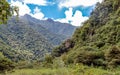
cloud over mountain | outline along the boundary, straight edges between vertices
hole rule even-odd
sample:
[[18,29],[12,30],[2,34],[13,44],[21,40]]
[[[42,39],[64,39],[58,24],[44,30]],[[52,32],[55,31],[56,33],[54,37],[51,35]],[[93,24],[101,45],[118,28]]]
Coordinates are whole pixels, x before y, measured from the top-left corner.
[[67,8],[71,7],[84,6],[85,6],[85,7],[94,5],[98,2],[100,2],[101,4],[102,0],[76,0],[78,1],[74,0],[61,0],[59,4],[60,9],[62,7],[67,7]]
[[8,0],[11,5],[14,6],[15,6],[15,5],[19,7],[20,11],[19,10],[20,16],[26,15],[24,14],[28,14],[38,19],[46,19],[51,18],[56,21],[61,21],[59,22],[74,24],[72,25],[79,26],[83,24],[81,23],[88,19],[89,16],[91,12],[94,8],[95,4],[98,2],[102,2],[102,0]]

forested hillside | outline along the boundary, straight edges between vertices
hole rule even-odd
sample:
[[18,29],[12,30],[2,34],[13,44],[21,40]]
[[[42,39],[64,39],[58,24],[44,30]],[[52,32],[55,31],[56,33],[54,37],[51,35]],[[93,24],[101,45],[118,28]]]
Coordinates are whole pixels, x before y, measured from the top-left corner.
[[16,61],[28,59],[27,60],[41,59],[44,55],[44,54],[49,52],[51,51],[53,47],[51,43],[48,42],[46,38],[39,33],[31,28],[24,22],[23,22],[20,20],[18,21],[13,18],[14,19],[11,19],[7,25],[1,25],[0,28],[0,40],[1,38],[0,52],[1,52],[6,56],[11,59]]
[[[8,22],[7,24],[1,25],[0,26],[0,74],[9,75],[62,75],[120,75],[120,0],[103,0],[103,2],[101,3],[97,3],[95,9],[92,11],[90,16],[88,20],[83,23],[83,25],[78,28],[75,27],[69,24],[64,23],[56,22],[51,19],[43,20],[39,20],[28,15],[21,16],[18,20],[16,17],[12,17]],[[0,18],[2,22],[1,23],[1,24],[5,23],[9,19],[5,17],[4,16],[4,12],[2,18]],[[7,3],[6,0],[1,0],[1,4]],[[0,11],[2,11],[6,10],[1,8],[2,10]]]
[[[70,38],[74,32],[77,27],[76,27],[70,24],[67,24],[67,23],[60,23],[60,22],[57,22],[49,18],[47,20],[38,20],[38,19],[36,19],[27,14],[21,17],[21,19],[23,19],[25,21],[29,22],[30,23],[36,24],[36,26],[35,25],[31,25],[31,26],[35,26],[36,28],[34,29],[39,30],[40,33],[42,31],[43,32],[42,30],[44,29],[39,29],[39,26],[41,26],[46,29],[46,30],[44,30],[44,32],[46,31],[46,32],[49,31],[49,33],[48,34],[51,34],[52,36],[49,35],[49,36],[46,34],[49,40],[49,36],[51,37],[53,37],[54,35],[57,35],[57,37],[56,38],[62,38],[62,39],[65,39],[65,38]],[[52,34],[54,34],[53,36]],[[45,34],[45,33],[42,33]],[[46,31],[46,30],[48,30]],[[34,28],[34,27],[33,28]],[[38,28],[37,28],[38,27]],[[58,39],[59,40],[59,39]],[[54,41],[54,40],[53,41]],[[60,44],[60,43],[59,44]]]
[[45,20],[41,20],[41,23],[40,24],[51,32],[57,34],[62,35],[68,38],[70,38],[74,32],[76,28],[76,27],[71,25],[71,24],[66,23],[62,23],[54,21],[53,20],[49,18],[50,19]]
[[[43,59],[43,58],[46,53],[50,53],[53,47],[57,46],[58,45],[64,41],[64,40],[68,38],[68,37],[65,36],[61,34],[56,34],[43,27],[40,23],[41,21],[32,17],[31,16],[26,14],[27,15],[23,15],[25,16],[19,18],[19,20],[16,19],[16,17],[12,17],[8,22],[7,24],[3,25],[0,26],[0,52],[1,52],[6,56],[14,61],[25,60],[30,60],[28,61],[35,60],[39,60]],[[70,30],[72,36],[73,31],[74,32],[75,27],[71,25],[67,25],[74,28],[72,29],[66,30],[64,31],[68,31]],[[58,24],[60,25],[63,23]],[[63,24],[62,26],[64,27]],[[54,29],[54,26],[53,27]]]
[[113,67],[117,67],[117,65],[120,65],[120,0],[105,0],[100,4],[101,3],[97,3],[97,4],[94,11],[91,14],[90,19],[85,22],[84,23],[82,27],[77,28],[74,34],[71,39],[67,40],[62,44],[58,47],[53,50],[52,55],[55,56],[61,56],[61,57],[64,61],[66,64],[75,63],[82,63],[86,65],[101,66],[105,68],[107,67],[109,68]]

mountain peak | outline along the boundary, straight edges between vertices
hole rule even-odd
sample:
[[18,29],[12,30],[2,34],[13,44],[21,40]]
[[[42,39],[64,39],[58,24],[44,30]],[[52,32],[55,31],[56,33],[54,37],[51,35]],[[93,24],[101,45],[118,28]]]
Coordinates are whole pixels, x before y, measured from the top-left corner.
[[26,14],[22,17],[33,17],[31,15],[27,14]]
[[50,18],[48,18],[47,21],[50,22],[54,22],[54,20]]

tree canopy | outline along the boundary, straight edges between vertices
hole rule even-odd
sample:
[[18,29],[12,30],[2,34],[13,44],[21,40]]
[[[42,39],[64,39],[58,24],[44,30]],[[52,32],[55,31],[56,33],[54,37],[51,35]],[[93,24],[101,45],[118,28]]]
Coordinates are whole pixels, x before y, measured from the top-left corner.
[[11,11],[10,6],[10,4],[5,0],[0,0],[0,24],[5,23],[7,22],[8,18],[12,15],[10,9]]
[[0,73],[4,73],[2,72],[13,70],[15,67],[14,63],[10,60],[7,58],[0,52]]
[[19,14],[19,8],[17,6],[13,6],[11,7],[9,3],[5,0],[0,0],[0,24],[8,23],[7,22],[7,21],[9,18],[10,17],[14,14],[14,10],[16,13],[18,18]]

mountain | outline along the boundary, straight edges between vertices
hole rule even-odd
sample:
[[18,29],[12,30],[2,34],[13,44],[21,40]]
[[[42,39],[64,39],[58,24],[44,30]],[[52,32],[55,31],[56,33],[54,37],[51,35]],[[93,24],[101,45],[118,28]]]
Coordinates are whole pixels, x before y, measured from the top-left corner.
[[[1,25],[0,28],[0,38],[2,42],[1,41],[1,45],[0,49],[2,53],[3,52],[4,55],[8,56],[8,58],[13,59],[11,58],[16,58],[16,60],[23,59],[28,59],[30,60],[35,59],[39,59],[37,58],[41,59],[44,55],[46,53],[51,52],[51,51],[53,47],[51,43],[49,42],[48,41],[46,38],[36,31],[27,25],[28,24],[22,21],[21,20],[17,21],[14,18],[10,20],[7,25]],[[8,46],[7,50],[6,48],[5,50],[4,45],[6,47]],[[11,53],[13,54],[8,54]],[[4,46],[2,46],[3,44]]]
[[[67,39],[67,37],[63,35],[59,34],[57,34],[53,33],[46,28],[44,27],[40,24],[38,24],[42,21],[37,19],[36,19],[32,17],[29,15],[27,15],[20,17],[18,21],[16,18],[17,17],[12,17],[8,22],[8,24],[4,25],[0,25],[0,52],[2,52],[5,56],[14,61],[25,60],[30,60],[28,61],[35,60],[39,60],[43,59],[43,58],[46,53],[50,53],[53,48],[53,47],[59,45],[62,41],[63,43],[63,40]],[[75,28],[77,27],[72,26]],[[60,24],[62,24],[61,22]],[[73,29],[72,31],[74,31]]]
[[41,25],[53,33],[63,35],[67,37],[68,38],[70,38],[76,28],[77,27],[70,25],[72,24],[65,23],[55,22],[51,19],[46,19],[48,20],[43,20],[41,21]]
[[74,32],[76,28],[76,27],[70,24],[66,23],[62,23],[54,21],[53,20],[49,18],[46,20],[39,20],[34,18],[27,14],[25,15],[24,15],[22,19],[25,19],[30,21],[28,22],[32,22],[40,25],[48,30],[49,30],[49,32],[53,33],[66,38],[70,38],[71,36]]
[[55,45],[53,46],[59,45],[62,41],[66,39],[66,37],[62,35],[56,34],[51,32],[47,29],[42,26],[39,22],[41,21],[39,20],[34,18],[29,15],[25,14],[27,15],[22,16],[20,19],[27,23],[30,27],[36,31],[41,34],[50,42],[51,42],[51,44]]
[[120,65],[120,16],[120,0],[105,0],[100,4],[101,3],[97,3],[97,4],[94,11],[91,14],[90,19],[85,22],[84,23],[82,27],[76,29],[76,30],[71,39],[67,40],[58,47],[57,47],[53,50],[52,54],[54,57],[58,57],[61,56],[61,57],[64,61],[66,64],[75,63],[82,63],[86,65],[100,66],[105,67],[115,67],[118,65]]

